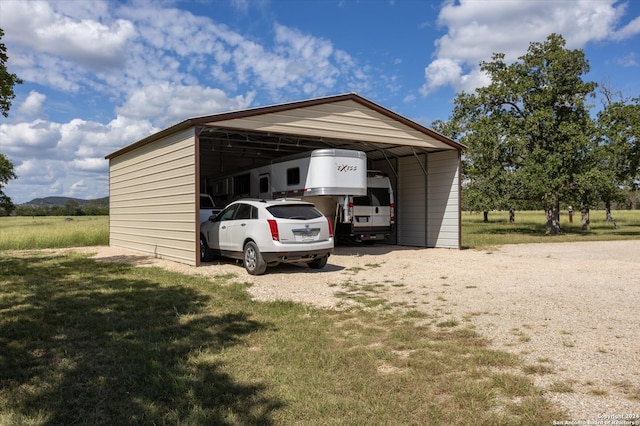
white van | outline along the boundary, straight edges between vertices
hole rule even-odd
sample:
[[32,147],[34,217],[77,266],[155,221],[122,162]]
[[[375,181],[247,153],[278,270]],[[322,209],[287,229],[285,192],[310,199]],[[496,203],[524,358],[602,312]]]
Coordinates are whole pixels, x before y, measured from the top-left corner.
[[383,240],[387,239],[392,232],[395,221],[395,206],[392,186],[389,177],[377,171],[368,171],[367,182],[367,195],[363,196],[353,196],[352,222],[350,233],[352,238],[356,241],[370,241]]

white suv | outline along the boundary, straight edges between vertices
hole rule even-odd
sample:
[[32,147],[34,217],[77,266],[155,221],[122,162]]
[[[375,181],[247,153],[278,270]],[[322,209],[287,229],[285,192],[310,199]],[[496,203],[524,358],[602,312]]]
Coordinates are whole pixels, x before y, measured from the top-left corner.
[[283,263],[306,262],[311,268],[318,269],[323,268],[334,248],[334,240],[332,227],[330,221],[310,203],[302,201],[290,200],[239,200],[230,204],[216,216],[201,224],[200,245],[200,259],[204,262],[212,260],[214,255],[218,255],[243,260],[245,268],[250,275],[264,274],[266,267]]

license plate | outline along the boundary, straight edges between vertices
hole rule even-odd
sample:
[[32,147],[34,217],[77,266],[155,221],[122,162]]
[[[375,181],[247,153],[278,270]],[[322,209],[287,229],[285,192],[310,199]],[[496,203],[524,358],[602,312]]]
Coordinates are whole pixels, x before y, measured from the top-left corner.
[[357,216],[356,219],[357,222],[369,222],[369,217],[367,216]]
[[296,241],[303,241],[301,242],[313,241],[317,240],[319,235],[319,229],[308,229],[310,230],[303,229],[305,230],[294,230],[294,236]]

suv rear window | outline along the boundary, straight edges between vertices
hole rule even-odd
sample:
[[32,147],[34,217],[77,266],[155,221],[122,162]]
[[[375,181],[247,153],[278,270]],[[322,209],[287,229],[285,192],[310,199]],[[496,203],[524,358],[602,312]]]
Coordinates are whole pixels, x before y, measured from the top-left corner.
[[307,220],[322,217],[322,214],[316,208],[311,205],[306,205],[300,204],[298,205],[294,204],[292,205],[278,205],[267,207],[267,209],[275,218],[292,219],[296,219]]

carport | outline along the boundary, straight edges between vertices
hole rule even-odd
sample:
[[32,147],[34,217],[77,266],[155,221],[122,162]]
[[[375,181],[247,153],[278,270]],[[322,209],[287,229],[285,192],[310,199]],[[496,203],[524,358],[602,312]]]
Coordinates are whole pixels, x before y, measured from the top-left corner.
[[199,226],[198,217],[200,193],[219,194],[216,183],[223,176],[264,165],[280,157],[320,148],[338,148],[364,151],[367,155],[369,168],[383,171],[391,177],[396,199],[396,231],[391,244],[420,247],[461,248],[460,177],[462,145],[356,94],[346,94],[193,118],[186,120],[105,156],[109,160],[110,202],[110,245],[143,252],[159,257],[199,266],[198,245]]

